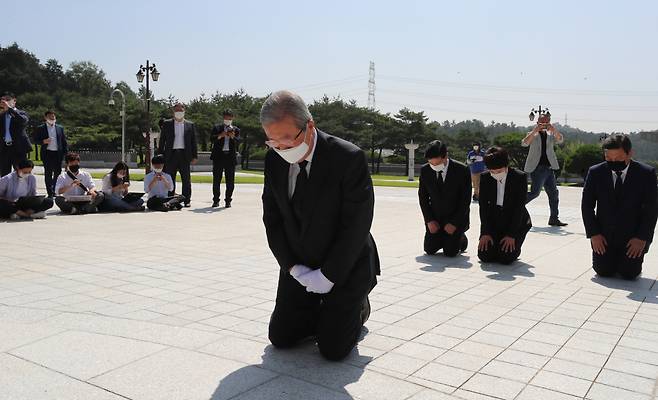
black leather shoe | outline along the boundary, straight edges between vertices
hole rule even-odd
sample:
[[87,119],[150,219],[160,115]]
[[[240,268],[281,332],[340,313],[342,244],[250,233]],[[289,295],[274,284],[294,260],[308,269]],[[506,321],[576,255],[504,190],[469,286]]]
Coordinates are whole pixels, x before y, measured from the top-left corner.
[[468,240],[466,236],[464,235],[462,235],[460,242],[460,252],[465,252],[468,246]]
[[231,201],[226,201],[225,204],[225,208],[231,208]]
[[568,224],[563,222],[558,219],[552,219],[547,223],[551,226],[559,226],[557,227],[567,226]]
[[360,317],[361,317],[362,325],[367,321],[370,315],[371,310],[370,303],[368,298],[367,296],[362,306]]
[[183,205],[183,207],[188,208],[190,207],[190,202],[185,202]]
[[219,205],[219,201],[213,201],[212,206],[214,208],[218,207]]

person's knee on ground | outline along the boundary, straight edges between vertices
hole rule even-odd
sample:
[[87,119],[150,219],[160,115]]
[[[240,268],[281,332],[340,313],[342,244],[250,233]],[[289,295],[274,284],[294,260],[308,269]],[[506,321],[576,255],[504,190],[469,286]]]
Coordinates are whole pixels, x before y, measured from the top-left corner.
[[615,268],[611,265],[604,263],[598,262],[594,262],[593,264],[593,268],[597,275],[601,277],[611,277],[615,276],[616,272]]
[[318,348],[321,355],[326,359],[330,361],[340,361],[347,357],[351,353],[352,349],[356,346],[356,340],[351,344],[348,342],[337,340],[324,339],[326,340],[318,340]]

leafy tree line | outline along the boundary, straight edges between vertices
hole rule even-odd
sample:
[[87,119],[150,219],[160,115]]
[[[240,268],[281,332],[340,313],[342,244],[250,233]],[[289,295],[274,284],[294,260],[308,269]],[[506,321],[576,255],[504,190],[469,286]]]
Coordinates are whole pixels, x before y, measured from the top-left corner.
[[[125,82],[111,83],[100,67],[88,61],[74,62],[65,69],[57,60],[49,59],[43,63],[34,55],[15,44],[6,47],[0,46],[0,91],[15,93],[18,97],[18,106],[31,114],[30,130],[42,123],[42,116],[46,109],[54,109],[60,123],[64,125],[72,148],[102,151],[116,151],[120,149],[121,139],[120,99],[116,98],[116,107],[107,106],[112,89],[119,88],[126,95],[126,145],[143,157],[145,143],[142,133],[149,129],[157,131],[160,118],[171,118],[171,108],[177,99],[173,94],[163,98],[151,97],[151,120],[146,120],[144,100],[145,88],[141,86],[136,93]],[[465,121],[430,121],[424,111],[404,108],[393,114],[358,106],[357,101],[325,96],[308,105],[319,128],[357,144],[367,153],[373,172],[378,172],[382,162],[406,163],[407,152],[403,145],[411,140],[422,145],[416,155],[416,159],[422,161],[423,144],[439,138],[447,143],[453,158],[464,161],[473,141],[480,141],[484,147],[494,144],[502,145],[510,151],[513,165],[522,167],[528,150],[520,146],[521,139],[532,127],[492,121],[488,124],[476,119]],[[201,94],[187,103],[186,118],[196,122],[200,150],[210,150],[210,132],[213,125],[221,121],[223,109],[231,108],[236,115],[236,123],[241,129],[243,137],[242,156],[243,167],[248,166],[249,160],[262,159],[266,150],[264,144],[265,136],[259,122],[259,112],[264,99],[252,96],[241,90],[234,93]],[[602,157],[599,143],[603,133],[594,133],[556,124],[565,137],[565,143],[557,150],[562,166],[569,173],[580,174]],[[658,159],[658,131],[631,133],[637,159],[652,162]]]

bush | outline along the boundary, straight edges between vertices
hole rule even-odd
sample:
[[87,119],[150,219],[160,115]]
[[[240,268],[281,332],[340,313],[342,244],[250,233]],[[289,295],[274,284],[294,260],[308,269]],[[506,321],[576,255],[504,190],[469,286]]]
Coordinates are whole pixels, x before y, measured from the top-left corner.
[[406,164],[406,157],[399,155],[392,154],[384,158],[385,163],[394,164]]
[[250,160],[264,160],[268,150],[267,148],[256,148],[251,151],[251,152],[249,156]]
[[585,177],[590,167],[603,161],[603,153],[600,145],[592,144],[581,144],[573,149],[572,153],[566,160],[566,164],[565,168],[567,172],[580,175],[580,176]]

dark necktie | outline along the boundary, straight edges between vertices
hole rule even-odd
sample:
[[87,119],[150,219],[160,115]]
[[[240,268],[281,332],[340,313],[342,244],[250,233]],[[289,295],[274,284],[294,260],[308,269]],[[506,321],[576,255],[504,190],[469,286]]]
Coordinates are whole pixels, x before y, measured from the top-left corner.
[[443,172],[445,171],[438,171],[437,179],[437,183],[438,191],[441,192],[442,192],[444,185],[443,176]]
[[623,186],[622,175],[623,171],[615,171],[616,175],[615,181],[614,192],[616,201],[620,201],[622,196],[622,190]]
[[292,197],[292,201],[293,211],[297,220],[301,223],[303,216],[304,199],[305,197],[308,180],[308,177],[306,168],[309,162],[305,160],[297,164],[299,165],[300,170],[298,175],[296,181],[294,192]]

